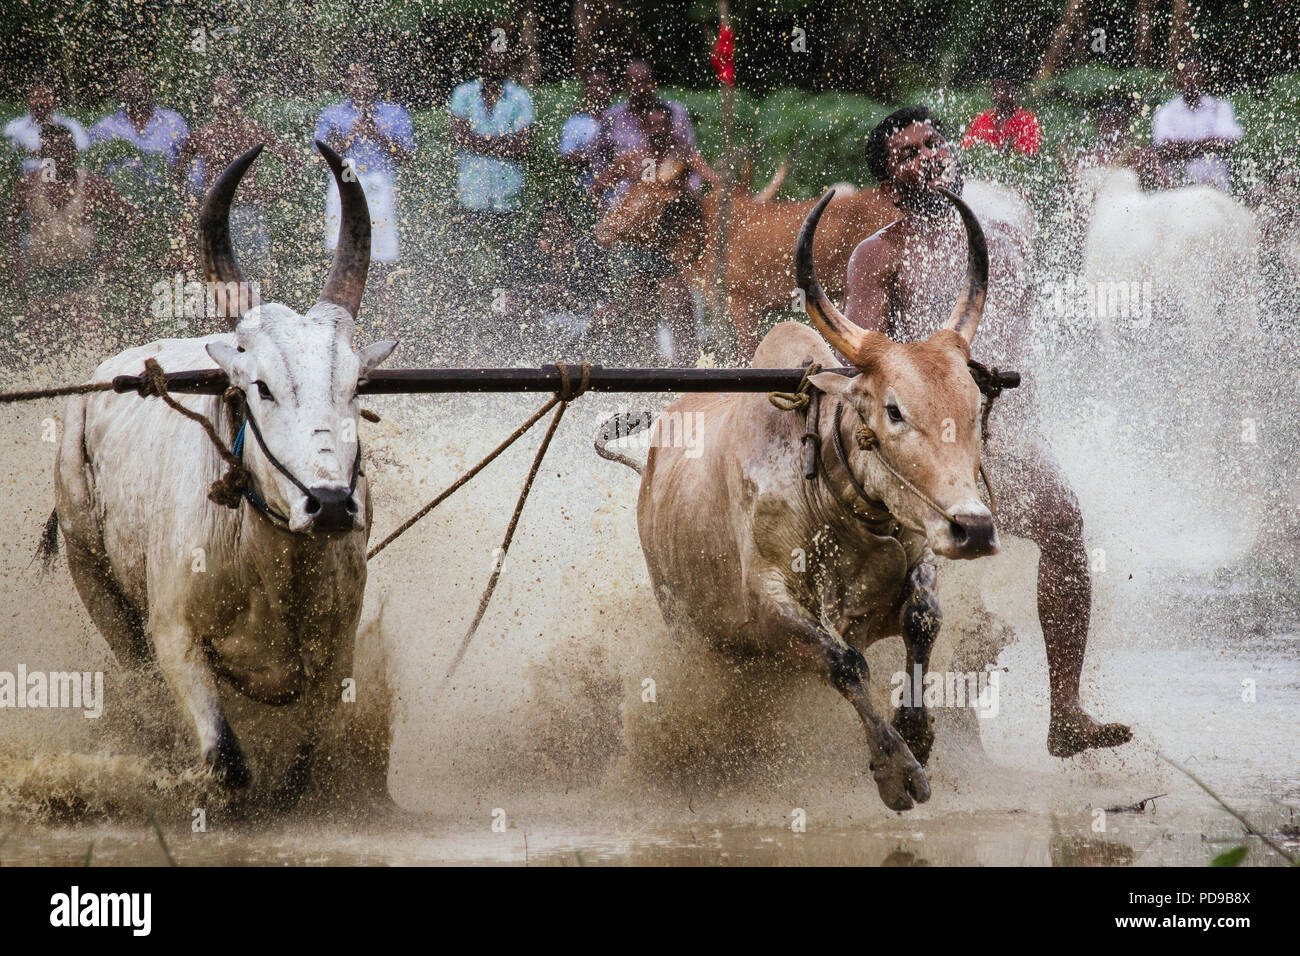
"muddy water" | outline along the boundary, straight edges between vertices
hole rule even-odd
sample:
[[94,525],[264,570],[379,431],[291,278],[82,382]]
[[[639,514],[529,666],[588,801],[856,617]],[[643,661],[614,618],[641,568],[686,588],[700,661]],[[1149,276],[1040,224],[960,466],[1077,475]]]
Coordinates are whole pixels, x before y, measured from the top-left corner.
[[[392,696],[390,807],[355,799],[335,806],[321,795],[286,817],[241,813],[193,767],[193,743],[166,696],[121,674],[82,608],[62,561],[47,577],[27,565],[50,504],[54,446],[41,440],[63,405],[49,402],[0,410],[0,482],[11,504],[0,556],[0,670],[105,670],[108,695],[102,720],[57,710],[0,710],[0,862],[165,864],[166,856],[149,818],[159,821],[170,853],[182,864],[282,863],[785,864],[1202,865],[1218,852],[1248,841],[1252,865],[1281,861],[1157,754],[1179,760],[1276,840],[1300,849],[1300,630],[1295,613],[1294,538],[1278,534],[1276,489],[1295,464],[1269,443],[1251,448],[1160,428],[1176,415],[1135,422],[1131,409],[1158,407],[1164,385],[1187,376],[1181,363],[1124,389],[1074,356],[1048,356],[1070,372],[1047,378],[1045,427],[1082,504],[1094,566],[1095,614],[1083,698],[1098,717],[1132,723],[1134,744],[1061,762],[1046,754],[1047,672],[1035,611],[1033,546],[1010,539],[996,559],[942,569],[949,644],[1000,634],[998,714],[943,712],[930,772],[934,798],[905,815],[887,812],[876,795],[857,718],[831,690],[756,662],[740,668],[664,627],[650,590],[635,531],[636,476],[590,452],[595,423],[619,407],[612,399],[588,395],[570,410],[533,492],[486,620],[452,681],[442,678],[477,604],[539,433],[511,451],[372,563],[362,629],[373,671],[384,673]],[[376,540],[498,442],[542,399],[504,397],[372,400],[384,420],[362,431],[374,492]],[[902,665],[898,647],[875,648],[871,660],[877,685]]]

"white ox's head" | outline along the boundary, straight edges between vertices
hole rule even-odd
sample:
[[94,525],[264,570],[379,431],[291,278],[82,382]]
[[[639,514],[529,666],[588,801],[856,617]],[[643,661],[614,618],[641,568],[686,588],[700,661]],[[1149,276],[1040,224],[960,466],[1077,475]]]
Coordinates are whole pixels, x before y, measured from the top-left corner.
[[[343,206],[340,236],[331,272],[318,302],[304,316],[280,303],[261,304],[244,313],[229,337],[207,344],[207,352],[245,397],[244,463],[252,476],[255,493],[296,532],[344,532],[369,526],[364,490],[359,474],[358,385],[395,347],[396,341],[381,341],[353,351],[354,320],[363,294],[370,254],[370,218],[365,196],[355,176],[345,176],[339,156],[317,142],[338,183]],[[228,220],[229,205],[239,181],[260,151],[260,146],[236,159],[207,194],[200,222],[201,254],[207,281],[242,290],[246,287],[231,248]]]
[[[983,231],[971,209],[953,192],[940,190],[961,215],[968,239],[968,264],[965,288],[945,325],[924,342],[899,343],[880,332],[861,328],[840,312],[825,294],[815,276],[812,251],[815,228],[833,193],[832,189],[809,214],[798,238],[795,256],[797,283],[805,291],[807,312],[819,332],[861,373],[849,379],[827,371],[813,376],[812,384],[854,412],[878,444],[870,454],[854,449],[847,461],[901,523],[923,533],[934,553],[951,558],[974,558],[997,553],[998,541],[993,516],[977,495],[976,478],[980,463],[979,390],[969,370],[970,347],[980,321],[987,289],[988,257]],[[880,459],[887,460],[921,492],[950,515],[951,521],[916,494],[912,493],[880,466]]]

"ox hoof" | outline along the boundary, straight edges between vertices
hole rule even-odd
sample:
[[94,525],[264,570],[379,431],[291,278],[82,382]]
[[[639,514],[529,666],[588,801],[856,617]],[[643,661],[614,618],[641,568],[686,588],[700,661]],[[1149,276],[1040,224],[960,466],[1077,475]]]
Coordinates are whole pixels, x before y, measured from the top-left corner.
[[220,784],[229,789],[237,790],[247,788],[251,782],[252,776],[241,748],[231,729],[227,725],[223,727],[216,746],[204,754],[205,761]]
[[906,743],[916,759],[923,765],[927,762],[935,739],[934,722],[928,711],[920,707],[898,707],[891,723]]
[[871,769],[882,800],[891,810],[904,811],[911,809],[915,804],[926,802],[930,797],[931,793],[924,769],[904,747],[901,753],[897,753],[882,766],[873,765]]
[[1048,751],[1053,757],[1068,758],[1088,749],[1120,746],[1132,740],[1132,731],[1128,726],[1118,723],[1100,724],[1082,710],[1062,715],[1052,714],[1048,737]]

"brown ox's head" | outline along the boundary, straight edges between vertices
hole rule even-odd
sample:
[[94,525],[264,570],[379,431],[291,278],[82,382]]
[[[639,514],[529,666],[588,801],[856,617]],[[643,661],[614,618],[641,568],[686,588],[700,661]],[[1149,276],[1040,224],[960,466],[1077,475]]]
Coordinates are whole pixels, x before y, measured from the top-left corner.
[[[830,190],[809,214],[800,233],[795,253],[798,284],[806,296],[806,309],[818,331],[862,373],[849,379],[834,373],[820,373],[812,381],[822,391],[842,402],[879,438],[876,453],[861,452],[850,442],[849,463],[866,487],[883,500],[900,523],[924,532],[934,553],[953,558],[973,558],[996,553],[998,544],[992,516],[977,494],[976,479],[980,461],[979,391],[969,371],[970,346],[980,320],[987,286],[988,256],[982,229],[968,206],[952,192],[939,190],[960,212],[968,239],[968,266],[965,290],[943,327],[924,342],[896,343],[883,333],[865,330],[847,319],[825,295],[814,273],[812,255],[813,237],[820,216],[835,192]],[[950,522],[906,488],[875,459],[878,454],[957,520]],[[844,416],[854,426],[853,414]]]
[[685,164],[676,158],[670,158],[658,164],[653,173],[632,181],[620,201],[608,210],[595,226],[595,237],[602,246],[624,243],[638,245],[657,244],[664,240],[662,221],[670,205],[686,197],[689,191],[688,170]]

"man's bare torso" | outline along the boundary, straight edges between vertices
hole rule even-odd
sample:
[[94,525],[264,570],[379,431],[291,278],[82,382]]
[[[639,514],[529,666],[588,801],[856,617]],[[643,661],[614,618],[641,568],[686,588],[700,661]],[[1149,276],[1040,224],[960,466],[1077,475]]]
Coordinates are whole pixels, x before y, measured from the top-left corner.
[[[966,273],[967,245],[959,217],[951,211],[932,218],[900,213],[900,218],[859,244],[849,262],[846,316],[861,326],[884,332],[898,341],[925,340],[943,325],[960,295]],[[1028,271],[1029,241],[1007,223],[985,222],[983,226],[990,254],[990,273],[987,306],[972,348],[972,357],[987,364],[1023,370],[1030,322]]]

